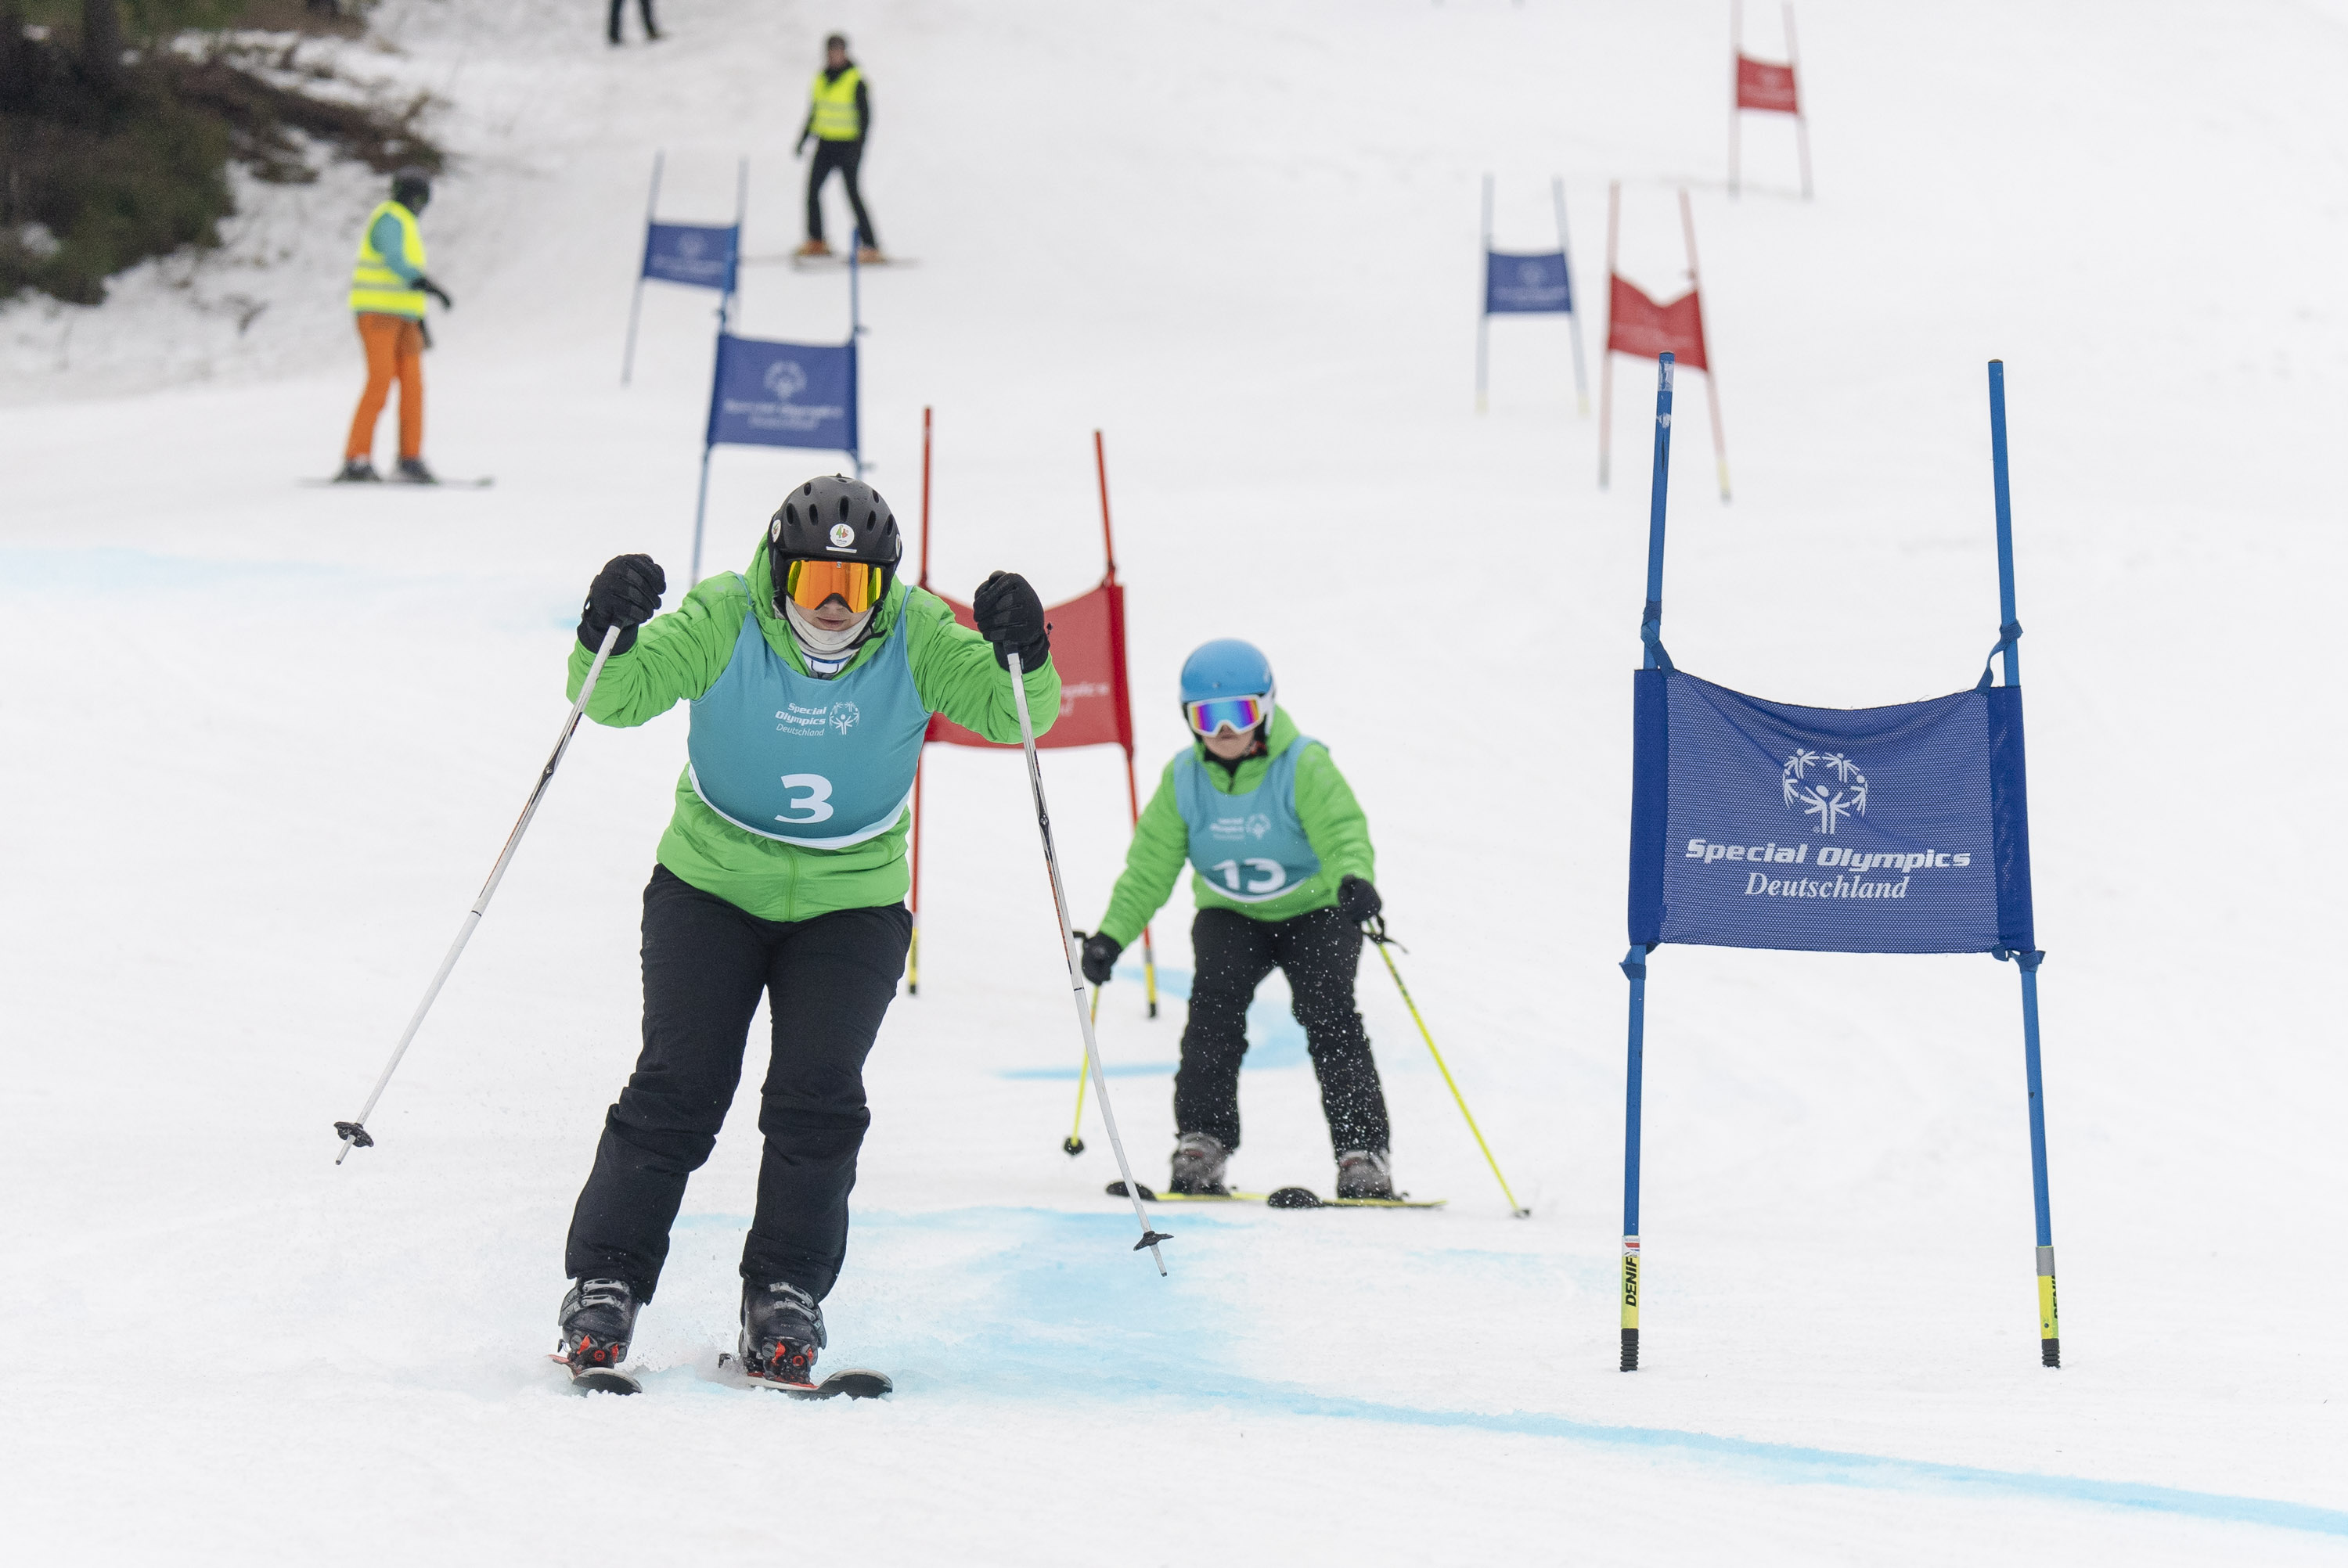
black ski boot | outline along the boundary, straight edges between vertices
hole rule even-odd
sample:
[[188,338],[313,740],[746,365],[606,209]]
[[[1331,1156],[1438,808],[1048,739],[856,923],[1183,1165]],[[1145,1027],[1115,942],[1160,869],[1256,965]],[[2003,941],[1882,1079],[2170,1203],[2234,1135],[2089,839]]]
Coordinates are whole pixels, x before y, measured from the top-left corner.
[[363,457],[347,458],[343,468],[335,479],[335,483],[379,483],[381,477],[369,458]]
[[634,1322],[641,1306],[628,1283],[613,1277],[577,1280],[566,1295],[559,1317],[561,1337],[560,1354],[576,1378],[590,1373],[615,1372],[628,1354]]
[[1388,1152],[1382,1150],[1351,1150],[1341,1153],[1337,1160],[1336,1190],[1338,1198],[1354,1200],[1395,1200],[1398,1195],[1394,1185]]
[[395,477],[396,482],[427,485],[438,484],[437,477],[420,457],[402,457],[398,459]]
[[1205,1132],[1184,1132],[1179,1135],[1169,1172],[1169,1191],[1179,1194],[1221,1197],[1229,1194],[1224,1179],[1231,1154],[1220,1140]]
[[745,1280],[738,1350],[745,1372],[751,1378],[795,1388],[813,1388],[818,1354],[827,1342],[820,1306],[807,1292],[782,1281],[759,1286]]

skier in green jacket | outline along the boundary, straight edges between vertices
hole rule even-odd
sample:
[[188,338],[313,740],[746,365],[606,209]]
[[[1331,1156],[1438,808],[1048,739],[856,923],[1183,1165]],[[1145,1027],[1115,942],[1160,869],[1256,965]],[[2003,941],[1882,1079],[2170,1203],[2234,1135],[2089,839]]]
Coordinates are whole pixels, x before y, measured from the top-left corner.
[[1323,744],[1304,735],[1276,701],[1272,671],[1262,652],[1244,641],[1220,639],[1197,649],[1181,670],[1181,704],[1195,743],[1170,762],[1138,825],[1126,866],[1097,931],[1083,943],[1083,973],[1096,985],[1108,982],[1117,956],[1164,905],[1186,860],[1194,871],[1194,975],[1174,1094],[1178,1137],[1169,1185],[1179,1194],[1222,1194],[1229,1156],[1241,1145],[1237,1081],[1246,1048],[1245,1015],[1257,988],[1276,966],[1285,973],[1315,1070],[1336,1161],[1340,1198],[1393,1198],[1389,1123],[1376,1066],[1354,997],[1364,924],[1380,913],[1367,822]]
[[689,701],[688,760],[643,903],[643,1051],[606,1123],[568,1235],[561,1355],[594,1386],[616,1387],[639,1307],[654,1293],[688,1176],[705,1161],[736,1090],[750,1023],[762,994],[769,1000],[774,1036],[757,1122],[766,1141],[755,1214],[744,1248],[740,1357],[750,1377],[807,1386],[826,1336],[820,1307],[843,1265],[857,1155],[870,1120],[860,1072],[904,966],[910,931],[906,845],[915,764],[932,712],[1000,743],[1020,739],[1008,656],[1019,656],[1029,710],[1047,730],[1061,694],[1041,602],[1023,578],[997,571],[974,594],[976,632],[960,626],[942,600],[896,579],[901,544],[887,503],[861,480],[810,479],[785,498],[747,573],[716,576],[690,589],[676,610],[654,619],[665,578],[648,556],[618,557],[593,579],[570,661],[573,700],[608,630],[622,627],[586,711],[596,723],[636,726]]

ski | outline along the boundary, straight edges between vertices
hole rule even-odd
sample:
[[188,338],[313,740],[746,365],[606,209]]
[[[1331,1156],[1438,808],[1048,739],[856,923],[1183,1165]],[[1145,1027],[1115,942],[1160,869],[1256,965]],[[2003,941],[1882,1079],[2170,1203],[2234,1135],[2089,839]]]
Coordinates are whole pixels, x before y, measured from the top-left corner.
[[490,487],[496,482],[493,477],[441,478],[429,483],[392,479],[381,479],[375,481],[345,481],[338,478],[321,478],[303,477],[296,481],[301,487],[331,487],[353,490],[382,490],[476,489]]
[[723,1381],[738,1386],[768,1389],[802,1400],[826,1399],[843,1396],[856,1399],[881,1398],[893,1392],[893,1381],[886,1375],[871,1368],[853,1368],[832,1372],[815,1384],[794,1384],[752,1376],[735,1355],[721,1352],[716,1364]]
[[570,1371],[572,1388],[582,1394],[602,1392],[622,1395],[633,1395],[642,1391],[642,1385],[636,1378],[615,1368],[572,1368],[564,1355],[555,1352],[549,1358]]
[[[1267,1194],[1235,1190],[1220,1194],[1159,1194],[1146,1185],[1139,1186],[1139,1197],[1147,1203],[1193,1202],[1256,1202],[1275,1209],[1302,1209],[1333,1207],[1430,1209],[1446,1206],[1447,1200],[1343,1198],[1324,1198],[1302,1186],[1286,1186]],[[1106,1194],[1125,1199],[1128,1190],[1122,1181],[1108,1183]]]
[[[770,264],[776,261],[787,261],[797,271],[845,271],[849,263],[844,257],[833,255],[808,257],[793,256],[745,258],[744,264]],[[879,270],[909,268],[920,265],[918,259],[891,256],[883,261],[859,262],[860,268]]]

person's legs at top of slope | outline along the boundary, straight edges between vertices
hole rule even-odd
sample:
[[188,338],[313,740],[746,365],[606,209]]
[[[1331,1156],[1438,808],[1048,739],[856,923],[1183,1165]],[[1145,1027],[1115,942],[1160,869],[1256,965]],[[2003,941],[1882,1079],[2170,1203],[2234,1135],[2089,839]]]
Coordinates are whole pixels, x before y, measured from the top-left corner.
[[[623,42],[622,24],[626,0],[611,0],[608,26],[608,38],[611,45],[617,46]],[[641,22],[647,41],[658,41],[662,36],[654,22],[652,0],[638,0]]]

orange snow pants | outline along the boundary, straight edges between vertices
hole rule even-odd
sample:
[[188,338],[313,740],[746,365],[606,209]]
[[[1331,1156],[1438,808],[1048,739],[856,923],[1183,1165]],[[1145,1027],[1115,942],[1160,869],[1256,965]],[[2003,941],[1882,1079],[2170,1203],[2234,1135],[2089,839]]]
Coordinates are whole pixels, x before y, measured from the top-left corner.
[[355,316],[367,364],[367,379],[352,424],[346,446],[345,458],[371,458],[375,430],[393,381],[399,383],[399,456],[403,458],[420,457],[423,425],[422,330],[419,322],[403,316],[370,312]]

